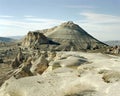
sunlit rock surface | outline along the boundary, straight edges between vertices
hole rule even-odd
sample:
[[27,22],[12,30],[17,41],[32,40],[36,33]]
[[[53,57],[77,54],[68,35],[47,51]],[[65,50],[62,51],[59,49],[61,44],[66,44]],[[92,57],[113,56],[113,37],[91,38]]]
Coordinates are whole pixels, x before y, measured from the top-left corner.
[[[39,75],[28,77],[17,79],[14,77],[12,77],[3,84],[0,89],[0,96],[119,96],[120,94],[120,57],[116,56],[103,54],[99,53],[91,53],[73,52],[57,52],[56,56],[50,61],[51,63],[59,60],[62,65],[66,65],[65,66],[61,66],[59,63],[60,66],[54,69],[50,70],[49,66],[48,69],[41,75]],[[79,64],[77,67],[69,66],[67,65],[73,63],[72,65],[75,65],[77,59]],[[70,56],[74,57],[72,60],[66,58],[68,58],[72,57]],[[82,61],[82,64],[81,61],[82,60],[84,60],[85,62]],[[65,63],[64,61],[65,59]],[[75,59],[75,63],[74,61]]]
[[[107,45],[98,40],[92,36],[83,29],[78,25],[72,22],[73,21],[69,21],[67,22],[61,24],[61,25],[48,29],[42,30],[30,31],[27,35],[22,42],[22,45],[25,46],[34,47],[38,46],[38,47],[43,50],[47,49],[45,50],[49,50],[53,49],[51,50],[67,51],[90,50],[94,50],[103,48],[107,46]],[[44,45],[42,44],[46,44],[46,48],[42,46]]]

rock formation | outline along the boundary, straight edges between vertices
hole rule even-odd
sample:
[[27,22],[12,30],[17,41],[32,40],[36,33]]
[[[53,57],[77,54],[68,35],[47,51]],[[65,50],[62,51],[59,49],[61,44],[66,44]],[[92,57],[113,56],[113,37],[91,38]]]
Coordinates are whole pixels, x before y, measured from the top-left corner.
[[105,71],[107,72],[103,73],[103,75],[102,79],[107,83],[111,83],[120,81],[120,72],[114,71],[112,70],[108,70],[110,71]]
[[[73,52],[57,52],[57,53],[56,57],[52,56],[55,58],[55,61],[61,61],[55,64],[60,65],[66,65],[63,67],[59,67],[59,66],[56,69],[54,65],[55,70],[47,70],[41,75],[34,76],[17,79],[12,77],[4,82],[0,89],[0,96],[120,96],[120,57],[106,54],[96,53]],[[40,58],[36,60],[34,64],[38,64],[40,61],[42,65],[43,63],[44,57],[40,57]],[[19,78],[19,76],[26,76],[29,74],[25,74],[28,72],[22,71],[15,77]],[[58,54],[62,58],[58,59]],[[31,61],[30,57],[27,61]],[[76,66],[78,68],[76,68],[72,66]],[[23,64],[26,65],[30,65],[28,64]],[[25,68],[23,67],[22,67],[20,68]],[[69,64],[70,66],[67,65]]]
[[32,32],[30,31],[24,39],[22,43],[23,46],[28,46],[26,47],[30,46],[29,47],[35,46],[41,44],[47,44],[48,42],[48,38],[44,35],[42,33],[36,32]]
[[27,62],[21,64],[20,68],[16,69],[14,73],[13,73],[15,78],[17,79],[30,76],[33,76],[32,71],[31,73],[30,69],[32,65],[31,61],[33,60],[29,58],[27,61]]
[[[69,50],[73,51],[86,50],[91,50],[91,49],[93,50],[101,48],[104,46],[108,46],[107,45],[101,42],[93,37],[84,30],[78,25],[73,23],[74,22],[68,21],[70,22],[66,22],[58,26],[54,27],[50,29],[41,30],[29,32],[25,38],[22,43],[22,45],[32,47],[36,47],[38,45],[46,44],[46,46],[41,48],[41,49],[52,50],[57,50],[62,51],[60,50],[67,51],[71,51]],[[56,45],[53,45],[54,44]]]
[[12,68],[17,68],[22,62],[23,64],[24,57],[22,51],[20,49],[20,51],[17,56],[17,58],[16,56],[12,63],[11,66],[12,64]]
[[120,54],[120,46],[113,46],[115,47],[111,47],[107,49],[107,53],[109,54],[113,54],[117,55]]
[[0,59],[0,63],[3,63],[3,59],[1,57]]
[[57,53],[54,51],[53,52],[49,52],[48,55],[48,60],[49,62],[54,60],[54,58],[55,58]]
[[42,55],[34,62],[33,63],[30,69],[30,71],[34,74],[38,74],[36,73],[41,74],[48,68],[48,62],[44,55]]
[[30,31],[27,35],[22,42],[22,46],[29,48],[35,49],[48,50],[49,44],[53,44],[58,45],[59,43],[53,41],[47,38],[44,34],[39,32],[40,31],[36,32],[37,31],[34,32]]
[[74,51],[85,49],[95,49],[93,50],[100,48],[104,46],[105,46],[107,45],[103,43],[93,37],[84,30],[78,25],[73,23],[74,22],[68,21],[70,22],[66,22],[55,28],[53,32],[46,33],[46,37],[47,36],[54,41],[58,42],[59,44],[60,42],[60,46],[57,46],[56,49],[59,50],[67,50],[65,51],[76,50]]
[[87,63],[88,63],[86,59],[79,56],[68,56],[66,57],[62,57],[61,59],[57,60],[55,60],[49,63],[50,66],[52,70],[57,69],[55,68],[63,67],[76,68],[81,65]]

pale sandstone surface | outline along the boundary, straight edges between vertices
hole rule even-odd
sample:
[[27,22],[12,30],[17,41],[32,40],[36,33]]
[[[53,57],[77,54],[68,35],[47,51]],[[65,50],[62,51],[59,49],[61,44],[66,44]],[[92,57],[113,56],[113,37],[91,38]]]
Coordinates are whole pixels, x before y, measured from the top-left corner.
[[[3,84],[0,89],[0,96],[119,96],[120,92],[120,66],[120,57],[116,56],[103,54],[99,53],[91,53],[73,52],[57,52],[56,57],[51,61],[51,64],[45,72],[41,75],[32,76],[30,77],[26,77],[18,79],[16,79],[13,77],[12,77]],[[70,66],[66,65],[69,64],[71,65],[70,62],[75,63],[74,60],[76,61],[76,58],[81,60],[82,59],[86,60],[87,61],[74,68],[72,67],[74,66]],[[53,67],[52,64],[52,62],[56,62],[54,61],[61,61],[59,62],[63,64],[66,66],[60,66],[54,69],[50,68],[49,67]],[[75,58],[72,59],[72,61],[66,58],[71,57],[71,56]],[[65,59],[65,64],[64,62]]]

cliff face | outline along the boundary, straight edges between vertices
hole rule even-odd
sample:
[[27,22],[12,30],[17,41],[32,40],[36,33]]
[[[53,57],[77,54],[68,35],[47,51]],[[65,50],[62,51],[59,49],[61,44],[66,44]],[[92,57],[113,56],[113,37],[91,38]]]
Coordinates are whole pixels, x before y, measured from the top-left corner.
[[23,46],[29,47],[42,44],[47,44],[48,42],[48,38],[44,35],[42,33],[36,32],[28,32],[27,36],[25,37],[22,43],[22,47]]

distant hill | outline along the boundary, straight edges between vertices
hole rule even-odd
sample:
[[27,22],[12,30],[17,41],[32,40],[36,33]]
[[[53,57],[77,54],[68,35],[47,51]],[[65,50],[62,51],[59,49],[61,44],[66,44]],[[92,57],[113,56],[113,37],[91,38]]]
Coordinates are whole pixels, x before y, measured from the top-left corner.
[[15,39],[5,37],[0,37],[0,42],[11,42]]
[[10,36],[6,38],[10,38],[18,40],[22,39],[24,36]]
[[110,41],[104,41],[104,43],[109,44],[107,45],[113,46],[117,45],[120,46],[120,40],[112,40]]

